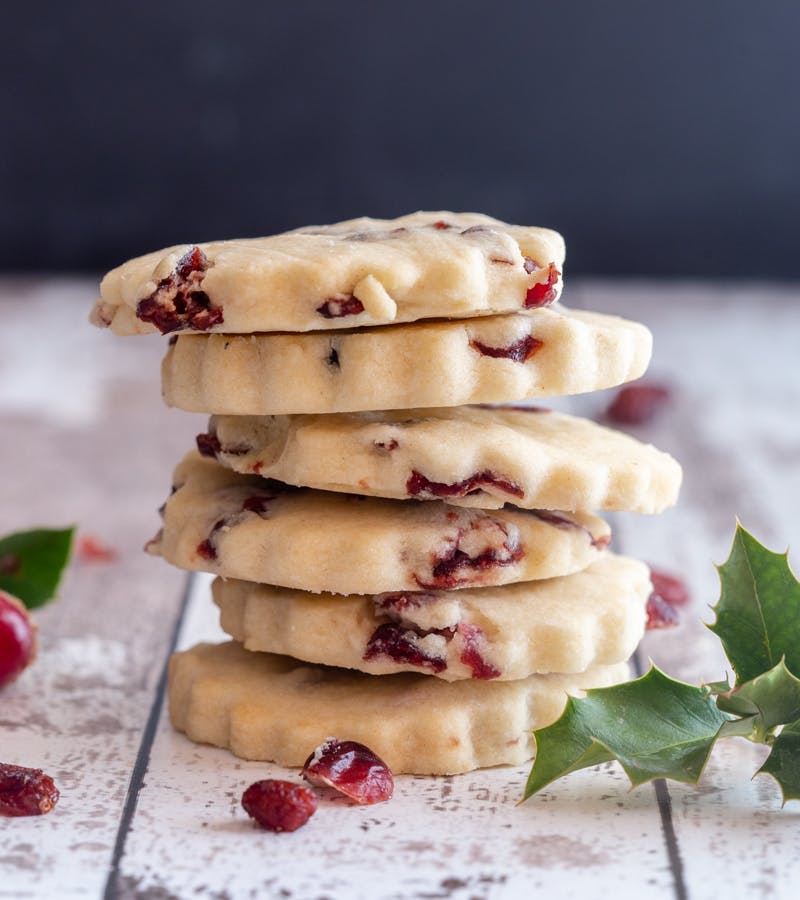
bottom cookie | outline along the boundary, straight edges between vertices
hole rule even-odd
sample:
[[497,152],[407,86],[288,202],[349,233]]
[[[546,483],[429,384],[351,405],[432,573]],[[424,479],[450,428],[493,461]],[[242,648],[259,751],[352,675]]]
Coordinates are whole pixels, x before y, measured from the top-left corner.
[[200,644],[172,656],[169,668],[169,713],[174,727],[195,741],[228,748],[238,757],[300,767],[314,748],[330,736],[365,744],[386,761],[394,773],[453,774],[501,764],[519,764],[533,757],[532,730],[552,723],[562,712],[568,694],[616,683],[629,677],[627,663],[595,667],[577,675],[535,675],[519,681],[464,681],[449,683],[425,675],[405,674],[378,676],[302,663],[288,657],[248,651],[234,641],[220,644]]

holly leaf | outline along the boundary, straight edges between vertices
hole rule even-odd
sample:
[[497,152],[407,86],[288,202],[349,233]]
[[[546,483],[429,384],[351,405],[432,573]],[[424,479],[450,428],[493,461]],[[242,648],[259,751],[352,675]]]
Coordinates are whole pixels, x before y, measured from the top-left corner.
[[784,805],[790,799],[800,800],[800,719],[784,727],[774,741],[770,754],[756,774],[766,773],[772,776],[778,783],[781,790]]
[[736,676],[737,685],[752,680],[776,667],[783,658],[789,671],[800,674],[800,585],[788,565],[787,554],[775,553],[764,547],[738,523],[730,555],[718,569],[721,585],[720,601],[713,607],[717,620],[708,626],[720,639]]
[[54,597],[70,554],[74,528],[61,529],[39,529],[13,533],[0,539],[0,589],[12,594],[30,609],[42,606]]
[[559,777],[577,770],[615,759],[619,761],[634,786],[662,777],[693,784],[699,780],[717,736],[729,717],[718,709],[713,697],[708,690],[671,679],[653,665],[648,673],[636,680],[606,688],[588,690],[584,698],[569,698],[563,715],[552,725],[535,731],[536,755],[526,786],[523,799],[530,797]]
[[[800,720],[800,680],[786,668],[785,660],[781,659],[779,663],[769,671],[747,682],[731,688],[725,683],[706,686],[715,694],[718,708],[736,716],[750,719],[752,723],[752,733],[746,735],[752,740],[764,742],[775,727]],[[727,726],[722,729],[724,737],[733,731]]]

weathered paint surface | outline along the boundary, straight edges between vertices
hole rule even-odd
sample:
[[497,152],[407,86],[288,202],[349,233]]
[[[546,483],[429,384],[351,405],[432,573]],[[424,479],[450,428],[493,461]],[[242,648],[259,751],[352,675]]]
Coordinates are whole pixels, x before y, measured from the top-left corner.
[[[183,576],[141,553],[141,544],[154,532],[171,468],[204,420],[161,407],[158,386],[161,339],[121,340],[87,327],[84,316],[96,288],[87,281],[5,282],[0,285],[5,327],[0,333],[0,411],[5,439],[0,444],[3,477],[0,530],[74,521],[118,550],[114,563],[75,562],[57,604],[41,612],[42,652],[35,668],[0,696],[0,760],[41,766],[56,777],[63,796],[55,812],[40,819],[0,821],[0,898],[100,897],[107,882],[130,780],[180,605]],[[556,896],[677,897],[676,879],[690,897],[793,897],[800,838],[797,803],[781,811],[778,789],[767,776],[749,780],[764,751],[745,742],[728,742],[712,759],[700,790],[670,784],[672,841],[668,844],[654,789],[649,786],[630,793],[616,768],[577,773],[518,808],[526,768],[491,770],[453,778],[400,778],[392,802],[363,810],[326,795],[308,826],[292,835],[269,835],[254,829],[239,807],[240,792],[252,780],[284,770],[237,760],[223,751],[195,746],[172,731],[161,716],[111,896],[131,897],[514,898],[545,891]],[[657,342],[649,379],[667,381],[675,387],[675,403],[660,420],[633,433],[675,454],[687,472],[680,506],[658,518],[615,516],[620,549],[686,576],[695,599],[682,629],[650,635],[643,649],[670,673],[690,680],[721,678],[724,664],[712,635],[699,623],[719,593],[713,566],[727,556],[735,516],[773,548],[800,547],[800,525],[794,512],[800,492],[800,371],[795,360],[800,308],[797,289],[638,284],[569,284],[570,303],[640,319],[651,326]],[[180,633],[182,646],[217,631],[206,582],[197,580]],[[596,395],[569,401],[581,413],[598,412],[609,398]]]

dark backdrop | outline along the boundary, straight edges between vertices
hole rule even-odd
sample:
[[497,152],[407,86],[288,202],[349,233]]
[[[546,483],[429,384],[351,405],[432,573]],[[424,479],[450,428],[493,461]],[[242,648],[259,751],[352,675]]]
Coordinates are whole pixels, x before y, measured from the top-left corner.
[[419,208],[479,209],[512,221],[553,225],[568,238],[570,272],[798,277],[800,5],[796,0],[730,0],[490,2],[330,0],[149,2],[80,1],[6,4],[0,88],[0,269],[97,269],[169,243],[258,234],[361,214],[389,216]]

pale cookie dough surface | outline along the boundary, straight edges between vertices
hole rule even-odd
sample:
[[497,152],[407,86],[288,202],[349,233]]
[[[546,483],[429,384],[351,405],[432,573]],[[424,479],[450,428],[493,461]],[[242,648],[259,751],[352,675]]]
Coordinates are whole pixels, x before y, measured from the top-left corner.
[[148,548],[180,568],[213,572],[222,576],[316,592],[367,594],[391,591],[495,585],[557,576],[581,570],[602,556],[611,536],[607,523],[591,514],[506,509],[489,511],[459,508],[437,501],[413,503],[293,488],[255,476],[242,476],[192,452],[176,468],[172,482],[176,489],[163,508],[163,529]]
[[562,236],[546,228],[513,226],[477,213],[421,212],[391,220],[362,218],[327,226],[315,226],[269,237],[175,246],[134,259],[109,272],[101,283],[101,296],[92,313],[92,323],[121,334],[202,330],[225,333],[320,330],[378,325],[434,317],[464,317],[516,310],[553,301],[559,295],[565,250]]
[[170,346],[162,365],[162,387],[166,404],[190,411],[237,415],[344,412],[507,402],[531,398],[575,394],[607,388],[642,376],[649,363],[653,338],[645,326],[613,316],[565,309],[559,305],[529,312],[456,321],[431,322],[339,333],[247,335],[182,335]]
[[213,597],[220,611],[222,629],[249,650],[276,653],[315,663],[360,670],[377,676],[404,671],[426,673],[448,681],[471,679],[519,680],[538,673],[576,673],[598,664],[612,664],[629,659],[645,631],[645,607],[651,588],[648,567],[633,559],[608,554],[581,572],[559,578],[477,589],[342,596],[307,592],[218,578],[213,585]]
[[509,503],[526,508],[573,510],[623,510],[655,514],[676,502],[682,474],[679,464],[667,454],[622,433],[583,419],[537,408],[465,407],[343,414],[253,417],[243,416],[212,417],[207,434],[198,437],[199,448],[236,472],[258,474],[292,484],[327,490],[393,498],[442,499],[452,504],[495,509]]
[[523,680],[502,682],[461,681],[450,684],[424,675],[403,674],[380,677],[301,663],[288,657],[247,651],[234,642],[215,645],[205,643],[173,655],[169,664],[168,709],[173,726],[194,741],[226,748],[243,758],[301,767],[314,748],[330,737],[364,743],[384,760],[395,774],[454,774],[494,765],[523,763],[535,753],[530,730],[551,724],[562,713],[568,694],[617,683],[629,677],[626,663],[594,668],[579,675],[535,675]]

